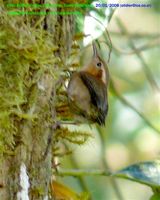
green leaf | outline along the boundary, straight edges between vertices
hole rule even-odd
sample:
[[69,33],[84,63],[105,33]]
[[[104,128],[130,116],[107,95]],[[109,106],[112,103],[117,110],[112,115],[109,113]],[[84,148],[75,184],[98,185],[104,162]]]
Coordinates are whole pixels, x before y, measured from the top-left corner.
[[149,199],[152,200],[160,200],[160,194],[155,194]]
[[160,188],[160,160],[156,160],[158,161],[143,162],[132,165],[113,174],[113,176],[119,177],[127,179],[141,183],[149,186],[153,188]]

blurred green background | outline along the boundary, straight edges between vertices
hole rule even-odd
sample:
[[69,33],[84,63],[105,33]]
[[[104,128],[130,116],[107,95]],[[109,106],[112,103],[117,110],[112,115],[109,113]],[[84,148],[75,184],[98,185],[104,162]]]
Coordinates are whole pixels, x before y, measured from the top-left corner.
[[[151,4],[151,8],[120,8],[116,9],[108,25],[107,22],[107,15],[111,10],[104,8],[99,9],[106,17],[100,16],[93,12],[91,13],[102,22],[109,32],[112,43],[112,51],[109,66],[110,75],[117,91],[120,93],[117,97],[111,87],[109,91],[109,113],[105,127],[100,129],[101,135],[95,126],[87,126],[75,127],[78,129],[88,130],[92,134],[93,138],[89,139],[85,145],[79,146],[73,145],[73,157],[67,156],[60,161],[62,168],[75,168],[74,161],[79,169],[104,169],[107,164],[111,171],[115,171],[137,162],[149,160],[159,159],[160,155],[160,65],[159,57],[160,53],[160,2],[156,0],[149,1],[149,0],[136,1],[130,0],[120,1],[108,1],[108,3],[138,3]],[[93,200],[118,200],[115,190],[109,177],[84,177],[83,183],[90,192]],[[126,180],[116,179],[120,192],[124,200],[148,200],[153,193],[150,188],[141,184]],[[105,39],[102,25],[92,17],[86,17],[84,24],[83,30],[85,34],[91,34],[92,37],[88,37],[83,41],[84,46],[91,42],[92,38],[98,38],[101,48],[101,52],[106,62],[108,58],[108,50],[103,42]],[[70,177],[58,178],[63,181],[77,192],[82,192],[82,186],[76,178]],[[86,48],[81,62],[85,63],[92,49]],[[121,101],[123,97],[129,103],[130,107],[125,103]],[[125,34],[124,26],[128,30],[128,35]]]

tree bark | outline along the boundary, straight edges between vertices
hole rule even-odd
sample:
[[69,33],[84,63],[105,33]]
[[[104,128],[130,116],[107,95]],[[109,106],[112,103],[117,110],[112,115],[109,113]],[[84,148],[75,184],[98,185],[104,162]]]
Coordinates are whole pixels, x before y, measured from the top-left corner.
[[[37,114],[38,118],[31,120],[14,116],[10,116],[10,120],[14,121],[14,125],[16,129],[16,135],[14,135],[14,146],[11,153],[3,154],[3,162],[0,162],[0,199],[7,200],[13,200],[17,199],[22,200],[27,200],[27,198],[31,200],[43,200],[52,199],[50,195],[50,183],[52,172],[52,165],[53,157],[51,151],[53,143],[49,141],[54,134],[55,129],[53,129],[55,119],[52,116],[56,116],[54,108],[54,101],[52,101],[53,104],[50,108],[50,101],[54,91],[54,95],[56,95],[55,86],[57,80],[54,80],[52,76],[49,72],[45,72],[41,77],[41,80],[35,83],[28,92],[26,105],[24,105],[24,111],[28,112],[32,112],[32,114]],[[61,62],[65,64],[70,50],[75,24],[73,15],[67,15],[61,16],[57,14],[57,16],[53,15],[46,18],[47,25],[47,29],[53,36],[53,44],[59,47],[55,55],[60,58]],[[61,73],[58,65],[52,66],[55,70],[59,69],[59,77]],[[32,93],[35,93],[34,100],[32,98]],[[52,120],[49,120],[51,115]],[[23,177],[26,181],[23,182]],[[28,177],[28,184],[27,181],[27,175]],[[27,183],[29,188],[27,189]]]

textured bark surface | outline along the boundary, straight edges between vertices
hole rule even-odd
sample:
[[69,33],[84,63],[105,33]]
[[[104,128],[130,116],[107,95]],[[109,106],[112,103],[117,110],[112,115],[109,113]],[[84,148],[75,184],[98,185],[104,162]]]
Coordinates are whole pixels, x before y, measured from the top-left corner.
[[[7,200],[13,200],[17,199],[17,192],[21,190],[20,183],[20,167],[23,162],[26,167],[29,178],[30,185],[29,192],[29,200],[41,200],[46,198],[50,199],[49,191],[50,177],[51,179],[52,161],[51,147],[50,145],[46,155],[44,157],[48,143],[49,137],[53,131],[50,127],[51,124],[47,121],[49,115],[55,116],[54,105],[51,111],[53,113],[48,113],[50,110],[49,105],[51,96],[53,93],[55,82],[50,74],[44,73],[41,80],[41,84],[46,92],[39,90],[36,96],[36,105],[33,106],[32,112],[39,114],[39,119],[33,122],[28,120],[23,119],[16,122],[17,133],[14,139],[14,154],[4,156],[3,162],[0,165],[0,199]],[[53,45],[58,45],[59,49],[56,53],[63,61],[65,63],[71,46],[73,33],[74,33],[74,20],[72,15],[56,16],[53,15],[48,17],[46,21],[48,25],[47,30],[53,34]],[[56,69],[54,70],[58,69],[58,66],[52,66]],[[33,91],[30,91],[30,94],[28,96],[31,96]],[[37,82],[35,88],[38,84]]]

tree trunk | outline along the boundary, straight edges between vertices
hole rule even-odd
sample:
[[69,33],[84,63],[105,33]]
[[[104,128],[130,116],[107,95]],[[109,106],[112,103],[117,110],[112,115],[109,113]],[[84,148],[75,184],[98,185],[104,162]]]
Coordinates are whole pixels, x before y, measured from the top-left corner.
[[[54,137],[54,132],[58,126],[54,124],[56,120],[56,114],[54,108],[54,100],[52,101],[52,105],[50,105],[52,94],[56,95],[56,90],[55,85],[60,76],[62,70],[61,70],[57,64],[51,66],[53,67],[52,72],[57,74],[58,69],[58,76],[54,79],[50,72],[50,71],[45,70],[41,75],[39,80],[34,79],[36,73],[35,69],[30,68],[29,72],[34,83],[28,86],[25,98],[26,98],[25,103],[18,105],[23,114],[12,113],[8,115],[9,121],[14,127],[15,133],[10,132],[13,138],[12,145],[6,151],[2,151],[1,155],[0,170],[0,199],[7,200],[28,200],[26,199],[35,200],[44,200],[51,199],[50,192],[50,183],[52,172],[52,167],[53,157],[51,151],[53,143],[51,141],[51,136]],[[59,16],[51,15],[46,18],[47,27],[44,28],[52,34],[53,46],[57,46],[59,48],[54,52],[55,58],[59,57],[61,64],[66,62],[66,58],[68,57],[75,26],[73,15],[67,15]],[[2,130],[0,134],[4,135],[3,141],[4,145],[8,135],[5,136]],[[12,81],[13,87],[16,91],[17,84],[14,85],[14,78]],[[37,116],[35,118],[29,119],[29,114]],[[42,55],[46,53],[42,48],[37,51],[41,51]],[[4,7],[2,15],[7,11]],[[3,128],[0,122],[0,130],[4,129]],[[13,70],[9,67],[10,73]],[[31,30],[36,32],[36,28]],[[8,37],[8,41],[12,39]],[[3,21],[1,25],[4,25]],[[35,61],[31,64],[35,64]],[[28,66],[30,63],[26,63]],[[24,84],[23,87],[27,87]],[[43,22],[41,27],[44,25]],[[43,42],[47,42],[47,40]],[[23,45],[22,50],[23,52]]]

